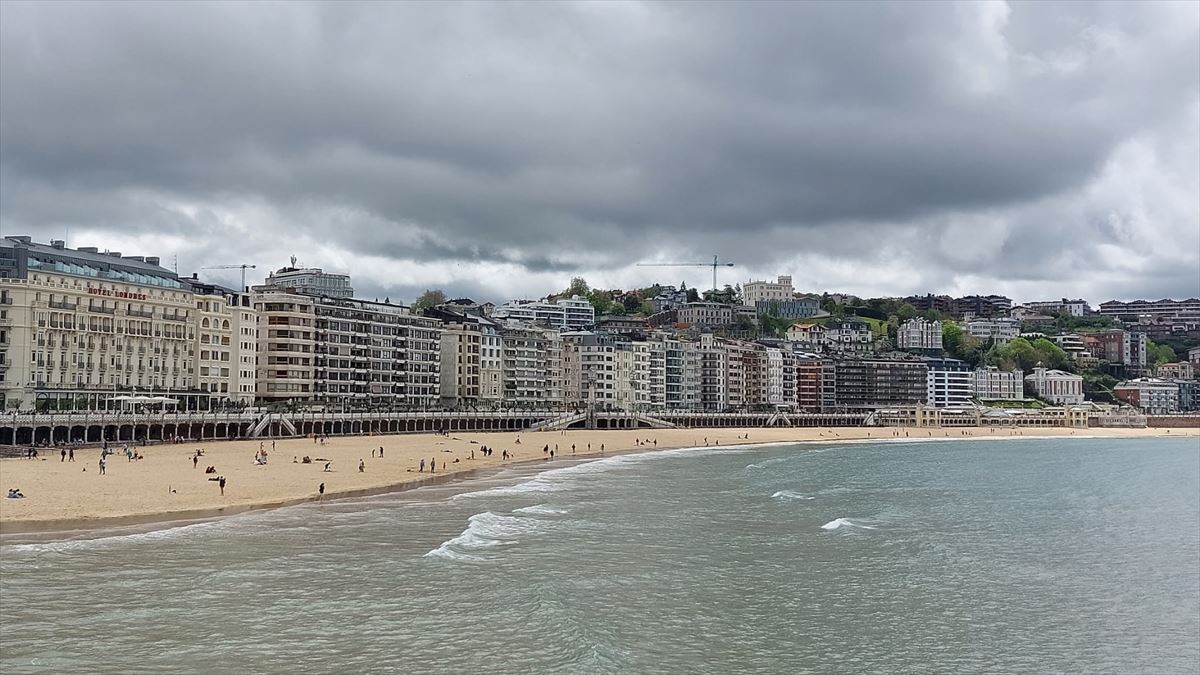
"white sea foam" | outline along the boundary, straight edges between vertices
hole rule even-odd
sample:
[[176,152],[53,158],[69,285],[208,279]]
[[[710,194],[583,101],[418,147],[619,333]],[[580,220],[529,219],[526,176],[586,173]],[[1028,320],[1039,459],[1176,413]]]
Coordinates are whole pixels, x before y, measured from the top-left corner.
[[789,455],[765,460],[760,462],[749,464],[745,468],[749,470],[760,470],[778,464],[793,460],[800,455],[790,454]]
[[489,511],[469,516],[467,528],[457,536],[444,542],[438,547],[428,552],[424,557],[442,557],[456,559],[479,560],[469,553],[483,549],[518,544],[520,537],[538,529],[544,521],[534,518],[497,514]]
[[850,529],[863,529],[872,530],[877,529],[873,526],[860,522],[856,522],[848,518],[838,518],[821,526],[821,529],[827,530]]
[[552,508],[544,504],[538,504],[530,506],[516,509],[515,508],[514,513],[519,513],[537,515],[562,515],[567,513],[566,511]]
[[691,447],[611,456],[545,471],[526,481],[516,484],[454,495],[450,500],[458,500],[482,497],[504,496],[560,492],[571,488],[577,478],[590,474],[606,472],[615,468],[646,462],[682,457],[694,457],[745,452],[763,446],[745,445],[727,446]]
[[232,517],[220,520],[206,521],[139,532],[106,536],[63,540],[40,543],[4,545],[1,549],[7,554],[24,553],[36,554],[45,553],[66,553],[90,550],[99,550],[113,546],[157,542],[182,539],[223,527],[227,527],[233,522]]
[[785,490],[778,491],[771,495],[771,498],[783,500],[812,500],[816,497],[804,495],[796,492]]

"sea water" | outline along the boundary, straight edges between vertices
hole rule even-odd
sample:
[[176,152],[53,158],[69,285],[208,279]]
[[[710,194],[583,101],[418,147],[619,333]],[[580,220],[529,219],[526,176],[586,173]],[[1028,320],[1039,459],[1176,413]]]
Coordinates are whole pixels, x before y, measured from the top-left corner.
[[1057,439],[700,448],[525,466],[484,478],[378,497],[312,504],[147,532],[115,531],[74,539],[0,544],[0,672],[324,672],[567,673],[1050,672],[1175,673],[1200,671],[1200,443],[1195,439]]

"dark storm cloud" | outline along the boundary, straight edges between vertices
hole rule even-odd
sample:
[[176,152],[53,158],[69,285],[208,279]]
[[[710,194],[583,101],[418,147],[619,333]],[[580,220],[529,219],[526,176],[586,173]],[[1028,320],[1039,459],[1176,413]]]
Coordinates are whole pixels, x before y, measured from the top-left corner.
[[[700,259],[715,252],[740,263],[739,276],[803,270],[815,280],[855,263],[857,291],[900,293],[984,286],[1042,295],[1126,296],[1143,287],[1193,295],[1200,286],[1196,158],[1175,148],[1196,148],[1200,61],[1196,4],[699,3],[463,4],[5,4],[0,12],[0,229],[50,237],[68,227],[95,237],[182,247],[197,265],[254,258],[266,267],[286,261],[285,247],[314,264],[344,265],[373,296],[438,286],[501,297],[537,293],[579,272],[631,285],[654,278],[675,282],[675,272],[629,267],[637,259]],[[1113,257],[1113,246],[1126,248],[1135,266]],[[368,256],[378,263],[363,271],[352,261]]]

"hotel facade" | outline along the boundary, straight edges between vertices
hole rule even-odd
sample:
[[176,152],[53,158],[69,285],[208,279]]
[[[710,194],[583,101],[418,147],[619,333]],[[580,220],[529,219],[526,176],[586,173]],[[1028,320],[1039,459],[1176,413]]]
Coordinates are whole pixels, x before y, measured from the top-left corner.
[[63,240],[41,245],[22,235],[0,239],[0,407],[9,410],[76,410],[118,407],[118,398],[157,398],[188,409],[207,409],[218,396],[198,388],[196,377],[197,330],[193,320],[196,310],[193,291],[171,271],[160,266],[158,258],[126,255],[89,248],[67,249]]

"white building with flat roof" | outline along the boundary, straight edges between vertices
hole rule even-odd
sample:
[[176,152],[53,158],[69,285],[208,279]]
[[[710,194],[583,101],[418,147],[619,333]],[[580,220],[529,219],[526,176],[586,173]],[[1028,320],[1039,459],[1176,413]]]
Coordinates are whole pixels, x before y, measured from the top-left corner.
[[1020,319],[1004,318],[975,318],[966,323],[967,332],[972,336],[981,340],[988,340],[1000,343],[1011,340],[1020,334],[1021,324]]
[[974,391],[974,374],[970,366],[960,360],[948,359],[929,359],[925,361],[927,368],[927,403],[935,407],[956,407],[969,405]]
[[784,301],[793,299],[795,295],[791,275],[780,275],[776,282],[762,281],[749,281],[742,285],[742,304],[752,306],[761,301]]
[[1057,405],[1075,405],[1084,403],[1083,388],[1083,377],[1059,370],[1049,369],[1038,367],[1029,375],[1025,376],[1025,381],[1029,383],[1040,398]]
[[986,401],[1003,400],[1024,400],[1024,379],[1022,370],[1004,371],[1000,370],[994,366],[978,367],[974,372],[974,391],[976,398]]
[[349,275],[327,273],[319,268],[297,268],[293,266],[282,268],[270,274],[264,282],[263,286],[283,290],[289,290],[308,295],[342,298],[352,298],[354,293]]

